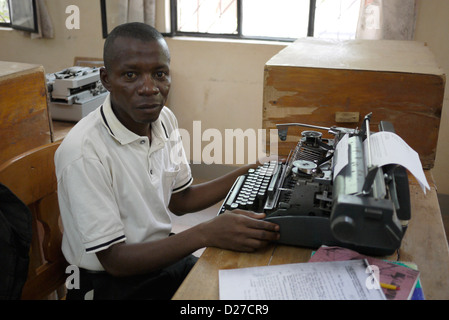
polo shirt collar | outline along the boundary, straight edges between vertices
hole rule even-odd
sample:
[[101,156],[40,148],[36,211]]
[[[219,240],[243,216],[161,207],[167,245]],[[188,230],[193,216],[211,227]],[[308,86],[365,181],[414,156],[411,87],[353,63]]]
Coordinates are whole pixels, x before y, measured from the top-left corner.
[[[110,98],[110,94],[108,94],[103,104],[100,108],[102,119],[103,124],[106,128],[111,136],[123,145],[131,143],[137,140],[141,140],[143,138],[136,134],[125,127],[118,119],[114,113],[112,109]],[[159,139],[163,142],[168,141],[168,135],[166,130],[160,118],[159,118],[151,124],[151,131],[153,140]]]

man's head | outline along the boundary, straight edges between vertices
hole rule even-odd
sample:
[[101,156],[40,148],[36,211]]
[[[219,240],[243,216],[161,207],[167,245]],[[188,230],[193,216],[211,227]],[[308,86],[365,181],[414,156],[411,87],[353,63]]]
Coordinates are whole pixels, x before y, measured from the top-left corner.
[[[161,33],[153,27],[147,24],[135,22],[133,23],[128,23],[120,25],[113,29],[108,35],[104,44],[103,57],[104,64],[107,69],[110,64],[112,57],[113,59],[114,50],[113,45],[115,41],[118,37],[131,38],[140,40],[144,42],[159,41],[165,41]],[[167,49],[167,54],[169,57],[169,52]]]
[[109,34],[104,46],[104,61],[105,67],[100,70],[101,79],[106,89],[110,92],[113,111],[119,120],[130,130],[140,135],[146,135],[150,124],[157,119],[167,99],[171,82],[169,71],[170,57],[168,47],[163,37],[157,30],[150,26],[142,23],[127,23],[117,27]]

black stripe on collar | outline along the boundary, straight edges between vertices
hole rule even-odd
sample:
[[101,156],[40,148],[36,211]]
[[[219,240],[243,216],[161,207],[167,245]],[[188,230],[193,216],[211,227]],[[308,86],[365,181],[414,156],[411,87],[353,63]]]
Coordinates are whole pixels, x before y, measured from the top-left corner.
[[169,138],[166,128],[163,122],[161,120],[161,124],[163,128],[167,139]]
[[103,109],[103,104],[100,109],[101,115],[103,119],[105,124],[112,135],[115,136],[106,119]]

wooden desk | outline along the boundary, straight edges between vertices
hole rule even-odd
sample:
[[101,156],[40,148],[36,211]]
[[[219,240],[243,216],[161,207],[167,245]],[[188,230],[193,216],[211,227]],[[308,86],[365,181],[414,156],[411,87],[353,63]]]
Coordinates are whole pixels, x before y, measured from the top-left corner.
[[[410,186],[412,217],[407,231],[399,251],[399,260],[404,261],[412,261],[416,263],[421,273],[420,277],[422,284],[425,298],[429,300],[438,299],[449,299],[449,249],[443,225],[435,186],[430,172],[426,171],[426,175],[431,186],[431,190],[425,196],[414,178],[410,178]],[[307,262],[310,257],[312,250],[298,247],[279,245],[272,245],[256,253],[240,253],[214,248],[207,248],[202,255],[199,260],[173,297],[174,300],[219,300],[218,270],[290,263]],[[396,260],[398,256],[395,255],[387,258],[391,260]]]

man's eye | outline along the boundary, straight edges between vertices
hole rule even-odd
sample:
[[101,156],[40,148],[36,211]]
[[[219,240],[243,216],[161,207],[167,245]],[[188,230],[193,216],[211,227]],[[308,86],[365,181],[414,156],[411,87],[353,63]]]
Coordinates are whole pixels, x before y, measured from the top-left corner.
[[136,76],[137,75],[133,72],[126,72],[125,75],[126,78],[129,79],[134,79]]
[[165,77],[166,77],[167,73],[163,71],[159,71],[155,73],[156,78],[161,79]]

